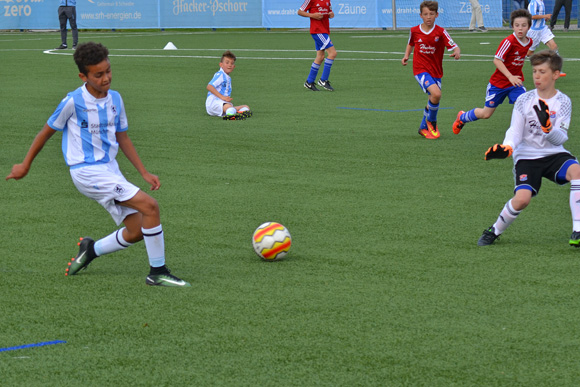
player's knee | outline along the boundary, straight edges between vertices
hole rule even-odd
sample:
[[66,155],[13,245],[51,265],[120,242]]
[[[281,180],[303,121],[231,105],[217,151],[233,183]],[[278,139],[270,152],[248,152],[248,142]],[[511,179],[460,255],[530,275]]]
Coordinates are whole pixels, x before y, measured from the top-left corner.
[[520,190],[523,192],[518,192],[511,202],[512,206],[516,211],[520,211],[526,208],[529,204],[531,200],[532,194],[531,196],[531,191],[525,190]]
[[148,199],[145,201],[143,207],[142,205],[141,213],[146,216],[156,216],[158,217],[160,212],[158,202],[153,198],[149,196],[148,195]]

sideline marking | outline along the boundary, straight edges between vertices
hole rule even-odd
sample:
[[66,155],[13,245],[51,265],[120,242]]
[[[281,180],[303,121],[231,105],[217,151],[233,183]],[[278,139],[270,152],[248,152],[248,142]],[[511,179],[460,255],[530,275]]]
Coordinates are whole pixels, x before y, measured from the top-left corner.
[[[410,109],[398,110],[378,109],[362,108],[342,107],[336,107],[339,109],[355,110],[370,111],[394,112],[407,112],[424,111],[424,109]],[[439,110],[451,109],[455,109],[452,107],[445,107],[441,108],[440,106]]]
[[0,352],[2,352],[21,349],[33,347],[38,347],[42,346],[53,345],[62,343],[66,343],[66,341],[56,340],[57,341],[42,342],[31,344],[27,344],[19,346],[12,347],[0,348]]

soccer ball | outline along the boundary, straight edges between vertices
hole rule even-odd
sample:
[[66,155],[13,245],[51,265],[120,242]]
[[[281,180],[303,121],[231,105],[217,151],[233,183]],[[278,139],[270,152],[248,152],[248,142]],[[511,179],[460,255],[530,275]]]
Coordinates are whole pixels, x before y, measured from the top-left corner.
[[266,222],[259,226],[254,232],[252,240],[253,247],[256,253],[262,258],[267,261],[275,261],[284,258],[287,254],[291,246],[291,236],[286,227],[279,223],[273,222]]

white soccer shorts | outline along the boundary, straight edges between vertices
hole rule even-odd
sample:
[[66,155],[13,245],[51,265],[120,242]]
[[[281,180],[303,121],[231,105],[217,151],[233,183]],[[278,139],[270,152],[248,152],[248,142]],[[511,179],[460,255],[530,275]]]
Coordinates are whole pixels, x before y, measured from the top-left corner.
[[540,42],[545,44],[549,41],[555,38],[554,34],[552,32],[549,28],[546,27],[540,30],[528,30],[527,36],[533,40],[533,43],[529,50],[534,51],[536,50],[540,43]]
[[223,101],[223,100],[216,98],[206,99],[206,110],[209,116],[216,116],[220,117],[224,115],[223,106],[223,105],[227,104],[231,105],[231,103]]
[[108,163],[69,169],[73,182],[79,191],[87,197],[96,201],[104,207],[111,215],[116,224],[120,225],[128,215],[138,212],[137,210],[123,206],[117,203],[126,201],[134,197],[140,189],[128,181],[127,181],[120,171],[116,160],[113,160]]

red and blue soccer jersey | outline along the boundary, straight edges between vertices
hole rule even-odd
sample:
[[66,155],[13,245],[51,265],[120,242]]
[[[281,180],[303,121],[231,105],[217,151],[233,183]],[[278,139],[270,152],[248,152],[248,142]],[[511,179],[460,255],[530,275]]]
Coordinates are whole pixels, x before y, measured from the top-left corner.
[[[525,61],[528,50],[532,45],[532,39],[528,39],[528,41],[525,45],[513,34],[504,39],[500,44],[495,54],[495,58],[502,60],[504,64],[511,74],[515,76],[520,76],[522,81],[524,80],[522,69]],[[489,83],[494,86],[500,88],[507,88],[513,86],[509,80],[497,68],[490,78]]]
[[416,75],[426,72],[434,78],[443,78],[442,60],[444,53],[444,49],[452,50],[456,48],[457,44],[453,41],[445,29],[439,26],[435,25],[431,31],[425,32],[422,30],[420,25],[411,28],[409,38],[408,44],[415,47],[413,57],[413,74]]
[[317,20],[310,17],[310,34],[316,34],[321,33],[330,34],[329,19],[329,14],[332,10],[331,4],[330,0],[305,0],[303,4],[300,8],[300,10],[310,13],[319,13],[324,15],[323,20]]

